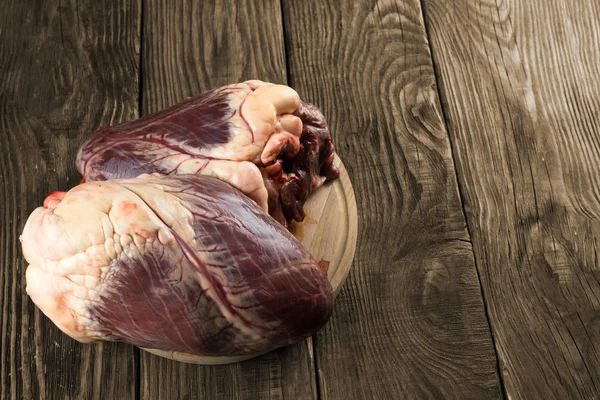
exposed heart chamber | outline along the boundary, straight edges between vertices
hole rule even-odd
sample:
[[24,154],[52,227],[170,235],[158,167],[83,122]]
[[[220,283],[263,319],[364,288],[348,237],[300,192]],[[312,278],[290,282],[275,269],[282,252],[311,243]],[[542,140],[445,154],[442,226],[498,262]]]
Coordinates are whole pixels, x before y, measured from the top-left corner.
[[98,340],[124,341],[138,346],[212,356],[253,354],[284,346],[310,336],[327,322],[333,307],[332,287],[312,256],[285,228],[288,220],[304,218],[303,205],[311,191],[338,174],[333,164],[333,145],[321,113],[312,106],[301,103],[295,92],[288,87],[252,81],[212,91],[151,117],[99,131],[80,148],[77,164],[87,182],[67,192],[53,192],[28,220],[21,236],[24,256],[30,264],[27,270],[27,292],[37,306],[63,331],[83,343]]

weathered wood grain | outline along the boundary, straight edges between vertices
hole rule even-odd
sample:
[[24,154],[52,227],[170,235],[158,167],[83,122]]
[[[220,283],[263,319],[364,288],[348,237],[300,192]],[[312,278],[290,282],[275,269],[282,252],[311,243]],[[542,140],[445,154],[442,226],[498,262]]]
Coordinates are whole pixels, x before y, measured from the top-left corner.
[[257,79],[278,83],[286,83],[286,69],[279,2],[272,0],[265,1],[251,0],[237,1],[179,0],[175,1],[159,0],[144,0],[144,6],[142,107],[145,114],[159,110],[205,90],[249,79]]
[[141,359],[141,398],[170,399],[185,399],[189,398],[200,399],[303,399],[316,398],[316,392],[312,359],[312,342],[305,342],[274,351],[258,358],[236,364],[209,366],[182,363],[143,352]]
[[1,306],[0,365],[0,397],[10,399],[70,398],[75,399],[131,398],[135,396],[136,367],[133,347],[113,344],[81,345],[60,332],[31,302],[25,292],[25,261],[22,256],[18,237],[28,216],[52,190],[67,190],[80,180],[74,166],[76,149],[83,137],[101,126],[137,117],[138,106],[137,80],[139,41],[139,9],[137,1],[64,1],[3,1],[0,14],[0,302]]
[[320,391],[323,399],[461,398],[485,399],[501,397],[494,351],[458,190],[449,142],[442,116],[428,44],[418,1],[398,1],[284,2],[284,21],[291,83],[303,96],[315,102],[329,119],[338,153],[349,170],[357,198],[359,213],[359,238],[354,266],[346,285],[338,297],[332,320],[316,337],[315,354]]
[[[147,0],[144,7],[142,86],[143,109],[145,113],[156,111],[208,89],[252,78],[281,83],[286,83],[286,70],[279,1],[181,1]],[[312,356],[312,341],[307,341],[240,364],[220,366],[203,366],[180,363],[141,352],[141,398],[171,399],[186,398],[221,399],[308,399],[317,397]]]
[[427,23],[439,76],[472,238],[497,345],[507,394],[511,398],[597,398],[600,392],[600,265],[597,254],[600,231],[600,139],[600,71],[600,5],[594,0],[572,2],[539,0],[469,1],[424,0]]

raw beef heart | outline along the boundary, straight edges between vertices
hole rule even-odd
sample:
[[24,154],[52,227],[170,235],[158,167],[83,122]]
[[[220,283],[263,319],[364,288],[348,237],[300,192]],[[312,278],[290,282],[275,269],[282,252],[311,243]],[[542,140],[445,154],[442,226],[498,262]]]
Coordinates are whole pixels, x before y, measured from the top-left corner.
[[229,183],[249,196],[285,227],[292,220],[301,221],[304,217],[303,207],[311,192],[326,181],[337,177],[339,172],[333,164],[334,149],[324,116],[316,107],[301,102],[297,93],[289,87],[255,80],[227,86],[203,93],[183,103],[144,118],[102,129],[95,133],[81,146],[77,158],[78,169],[87,181],[135,177],[143,173],[182,174],[200,174],[216,177]]
[[29,218],[21,238],[24,254],[30,265],[27,270],[27,292],[38,307],[64,332],[82,342],[105,340],[124,341],[138,346],[212,356],[251,354],[270,350],[306,338],[323,326],[329,318],[333,304],[332,287],[311,255],[292,235],[245,195],[222,181],[200,175],[144,176],[138,178],[85,183],[67,192],[54,192]]

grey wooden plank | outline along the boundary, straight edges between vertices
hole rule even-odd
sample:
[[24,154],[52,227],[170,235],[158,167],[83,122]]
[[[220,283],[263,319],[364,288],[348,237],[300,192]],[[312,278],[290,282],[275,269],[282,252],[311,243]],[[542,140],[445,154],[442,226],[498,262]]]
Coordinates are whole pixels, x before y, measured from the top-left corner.
[[430,53],[419,2],[415,0],[396,1],[284,2],[284,22],[291,83],[303,97],[315,102],[328,117],[338,152],[348,169],[356,191],[359,213],[359,239],[354,265],[348,281],[337,300],[332,321],[316,335],[315,352],[319,385],[322,399],[472,398],[477,399],[502,397],[496,359],[458,189],[449,140],[441,110]]
[[[144,113],[150,113],[179,102],[204,90],[249,79],[258,79],[279,83],[286,83],[286,68],[279,1],[234,1],[146,0],[144,8],[142,87]],[[256,359],[239,364],[220,366],[200,366],[175,362],[142,352],[141,357],[141,398],[169,399],[188,398],[223,399],[310,399],[316,397],[316,391],[313,360],[310,352],[312,344],[308,341],[273,352]]]
[[597,256],[600,207],[598,190],[600,176],[599,113],[600,61],[600,5],[594,0],[571,2],[535,0],[497,2],[424,0],[427,24],[438,72],[470,228],[497,346],[508,398],[597,398],[600,391],[600,266]]
[[278,83],[286,83],[286,69],[281,21],[281,10],[277,1],[234,1],[144,0],[144,6],[142,107],[145,115],[182,101],[187,97],[209,89],[249,79],[257,79]]
[[25,261],[22,256],[18,237],[28,216],[51,191],[69,189],[81,180],[75,169],[75,155],[80,141],[98,127],[137,117],[138,110],[139,8],[138,2],[100,1],[65,1],[4,1],[0,14],[0,289],[1,326],[0,347],[0,397],[9,399],[78,398],[134,398],[137,368],[133,347],[115,344],[82,345],[62,333],[34,306],[25,293]]

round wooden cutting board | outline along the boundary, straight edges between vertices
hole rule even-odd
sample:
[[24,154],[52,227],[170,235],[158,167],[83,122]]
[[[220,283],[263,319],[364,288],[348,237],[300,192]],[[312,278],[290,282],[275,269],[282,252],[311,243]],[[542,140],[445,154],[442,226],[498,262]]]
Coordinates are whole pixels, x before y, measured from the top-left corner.
[[[311,253],[319,263],[322,269],[326,270],[336,296],[349,273],[355,251],[357,236],[357,211],[354,193],[348,174],[341,160],[336,155],[335,164],[339,167],[340,173],[339,178],[325,185],[313,192],[305,205],[306,217],[302,223],[294,223],[290,230],[296,237]],[[206,356],[198,356],[179,352],[142,348],[146,351],[170,359],[182,362],[207,365],[218,365],[239,362],[259,356],[265,353],[237,356],[216,357]]]

